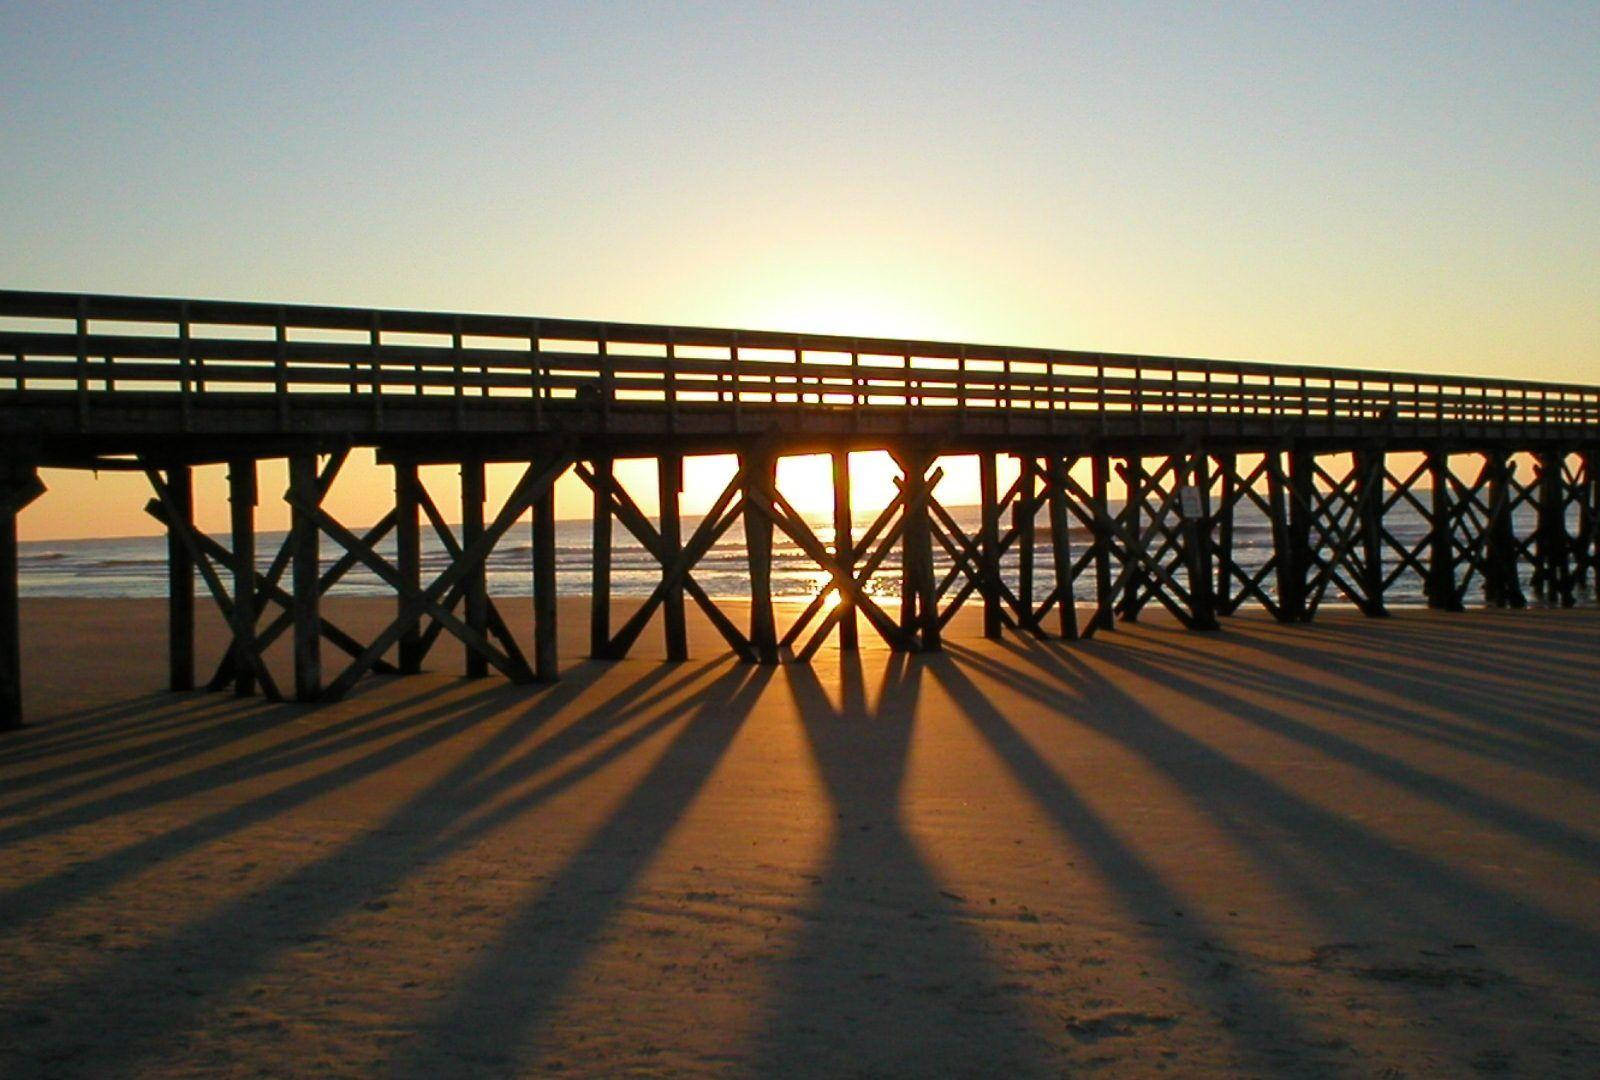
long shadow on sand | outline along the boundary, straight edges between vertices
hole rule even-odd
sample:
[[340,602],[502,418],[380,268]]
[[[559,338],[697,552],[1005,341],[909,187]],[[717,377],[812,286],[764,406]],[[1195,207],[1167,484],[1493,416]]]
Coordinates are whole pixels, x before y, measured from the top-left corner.
[[[260,890],[223,904],[171,934],[119,956],[91,974],[21,1003],[21,1015],[80,1015],[90,1001],[145,1017],[121,1027],[128,1038],[94,1045],[92,1060],[78,1058],[71,1032],[52,1034],[33,1048],[40,1058],[72,1063],[69,1072],[105,1076],[138,1073],[168,1047],[182,1046],[205,1017],[208,1001],[269,968],[277,954],[316,937],[336,921],[400,887],[406,879],[611,763],[704,703],[702,716],[739,715],[728,699],[747,681],[746,668],[718,675],[714,664],[684,669],[650,665],[641,676],[599,700],[573,703],[566,696],[579,693],[589,680],[566,681],[513,717],[503,718],[510,702],[503,687],[474,704],[442,707],[434,726],[364,758],[149,841],[158,854],[164,843],[188,847],[276,814],[286,807],[337,789],[500,715],[501,727],[371,830]],[[139,990],[151,973],[185,969],[191,993],[187,1003],[152,1004]],[[110,856],[94,887],[123,872],[136,855],[126,851]],[[579,715],[553,732],[542,732],[544,721],[574,703]],[[556,773],[528,787],[528,781],[552,769]]]
[[834,825],[815,886],[801,916],[802,932],[783,962],[753,1075],[1037,1075],[1048,1051],[1018,995],[987,956],[980,936],[959,898],[943,891],[907,829],[901,801],[922,682],[917,663],[899,655],[889,657],[876,711],[867,707],[858,658],[845,654],[840,661],[842,707],[836,708],[809,665],[791,665],[786,673],[809,748],[833,810]]

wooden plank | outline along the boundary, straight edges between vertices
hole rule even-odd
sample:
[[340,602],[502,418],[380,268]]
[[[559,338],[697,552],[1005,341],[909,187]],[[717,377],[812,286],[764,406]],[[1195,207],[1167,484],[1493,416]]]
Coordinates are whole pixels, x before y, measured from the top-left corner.
[[1071,460],[1053,456],[1048,458],[1044,480],[1047,489],[1052,552],[1057,602],[1059,606],[1059,631],[1061,638],[1068,640],[1079,639],[1080,633],[1074,588],[1073,561],[1065,490],[1060,481],[1060,474],[1071,467]]
[[[835,450],[832,455],[832,481],[834,538],[833,553],[843,572],[854,577],[855,550],[852,535],[853,528],[848,450]],[[841,610],[838,615],[839,645],[841,651],[853,652],[859,649],[858,621],[853,599],[846,591],[840,590],[838,601]]]
[[[661,546],[659,556],[664,569],[677,562],[682,553],[680,504],[683,482],[683,460],[680,454],[666,453],[658,456],[658,484]],[[683,587],[680,580],[666,586],[662,602],[665,647],[668,661],[676,662],[687,660],[688,656]]]
[[257,504],[256,461],[250,457],[233,460],[228,466],[230,510],[233,547],[235,626],[249,632],[235,635],[233,645],[234,692],[238,696],[248,696],[255,691],[254,667],[243,651],[255,649],[255,628],[258,614],[255,603],[255,508]]
[[192,470],[184,466],[173,466],[166,471],[166,485],[174,519],[167,532],[168,566],[168,631],[169,687],[175,691],[192,690],[195,684],[194,643],[195,621],[195,568],[180,531],[193,528],[193,493]]
[[317,701],[322,691],[321,641],[318,592],[320,531],[307,510],[320,504],[321,494],[317,482],[317,462],[315,453],[300,452],[289,456],[289,493],[291,501],[291,529],[294,538],[291,558],[294,623],[293,643],[295,699],[302,702]]
[[[412,461],[397,461],[394,465],[395,488],[396,570],[413,592],[421,590],[421,539],[418,491],[420,482],[416,464]],[[398,644],[398,671],[403,674],[415,674],[420,671],[422,660],[422,632],[419,620],[412,620],[402,631]],[[404,606],[404,600],[397,597],[397,614]]]
[[591,463],[595,482],[591,485],[593,494],[592,515],[592,555],[590,641],[589,655],[596,659],[612,659],[608,652],[611,639],[610,621],[612,546],[612,518],[610,488],[613,482],[613,466],[610,458],[597,458]]

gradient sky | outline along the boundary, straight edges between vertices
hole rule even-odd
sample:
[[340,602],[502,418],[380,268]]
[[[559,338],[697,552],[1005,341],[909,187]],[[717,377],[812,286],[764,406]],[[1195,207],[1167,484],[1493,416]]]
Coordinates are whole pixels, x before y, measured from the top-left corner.
[[[755,4],[171,5],[12,4],[0,9],[0,148],[0,285],[19,287],[467,310],[865,333],[1600,382],[1600,3],[1337,5],[1311,12],[1284,5]],[[24,537],[149,531],[133,480],[51,476],[53,492],[20,519]],[[357,519],[379,504],[389,480],[362,466],[344,503]]]

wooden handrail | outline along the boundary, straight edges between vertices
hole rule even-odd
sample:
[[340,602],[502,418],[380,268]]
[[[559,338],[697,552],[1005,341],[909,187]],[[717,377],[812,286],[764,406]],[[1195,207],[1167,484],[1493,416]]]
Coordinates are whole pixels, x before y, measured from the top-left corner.
[[0,290],[0,376],[20,399],[61,390],[75,391],[82,409],[93,394],[146,393],[273,393],[281,398],[336,393],[377,396],[444,390],[460,409],[463,394],[528,397],[537,413],[549,402],[594,394],[602,411],[653,401],[675,413],[681,404],[721,402],[738,413],[743,402],[807,409],[887,407],[1102,413],[1188,414],[1421,423],[1503,423],[1562,429],[1600,426],[1600,387],[1397,372],[902,340],[505,316]]

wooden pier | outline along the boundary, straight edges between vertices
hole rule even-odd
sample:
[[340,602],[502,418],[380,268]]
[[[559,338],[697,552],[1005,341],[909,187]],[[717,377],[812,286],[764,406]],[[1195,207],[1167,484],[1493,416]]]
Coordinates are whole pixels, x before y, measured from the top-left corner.
[[[478,315],[0,290],[0,727],[21,725],[16,516],[41,491],[40,467],[141,471],[152,487],[148,508],[169,534],[171,687],[194,688],[194,597],[201,582],[232,630],[228,657],[203,685],[302,701],[338,699],[369,673],[413,674],[446,632],[466,648],[468,671],[528,682],[557,678],[553,484],[570,470],[593,492],[592,656],[622,658],[659,611],[669,660],[687,656],[686,605],[697,605],[740,659],[763,664],[809,660],[825,643],[855,649],[864,628],[898,650],[931,651],[961,604],[982,603],[984,633],[1085,638],[1156,605],[1191,630],[1211,630],[1248,604],[1284,621],[1307,621],[1330,599],[1380,617],[1396,579],[1417,574],[1431,606],[1569,604],[1600,575],[1600,388],[1374,371],[943,343]],[[530,513],[533,642],[516,641],[486,585],[486,559]],[[349,451],[369,447],[394,474],[394,508],[365,528],[338,521],[323,505]],[[393,622],[372,641],[358,640],[321,614],[319,598],[358,564],[394,590]],[[833,454],[834,534],[825,542],[775,485],[776,462],[786,454]],[[694,578],[701,558],[738,521],[746,537],[751,603],[748,624],[736,624]],[[776,624],[771,589],[774,536],[781,533],[829,576],[825,591],[785,628]],[[660,581],[632,618],[611,625],[610,554],[617,524],[659,563]],[[901,470],[895,497],[857,534],[850,510],[848,453],[888,450]],[[258,464],[286,458],[291,531],[264,571],[257,567]],[[737,472],[687,537],[679,508],[685,456],[737,454]],[[977,455],[983,512],[970,534],[934,495],[943,457]],[[192,469],[214,463],[228,466],[231,536],[220,540],[195,528]],[[652,521],[615,477],[615,461],[654,458],[660,479],[660,513]],[[419,479],[419,465],[458,465],[463,499],[455,528]],[[1234,539],[1241,512],[1270,522],[1273,555],[1258,569],[1241,566]],[[499,506],[486,507],[484,468],[516,462],[521,476]],[[285,633],[293,640],[293,686],[279,686],[262,656]],[[422,577],[423,529],[435,532],[450,561],[431,581]],[[1403,505],[1429,523],[1420,542],[1395,536],[1391,513]],[[899,604],[891,611],[871,583],[898,554]],[[1055,572],[1034,572],[1040,515],[1044,515]],[[1001,492],[997,458],[1015,458],[1018,478]],[[341,554],[325,569],[324,544]],[[394,558],[378,549],[394,533]]]

